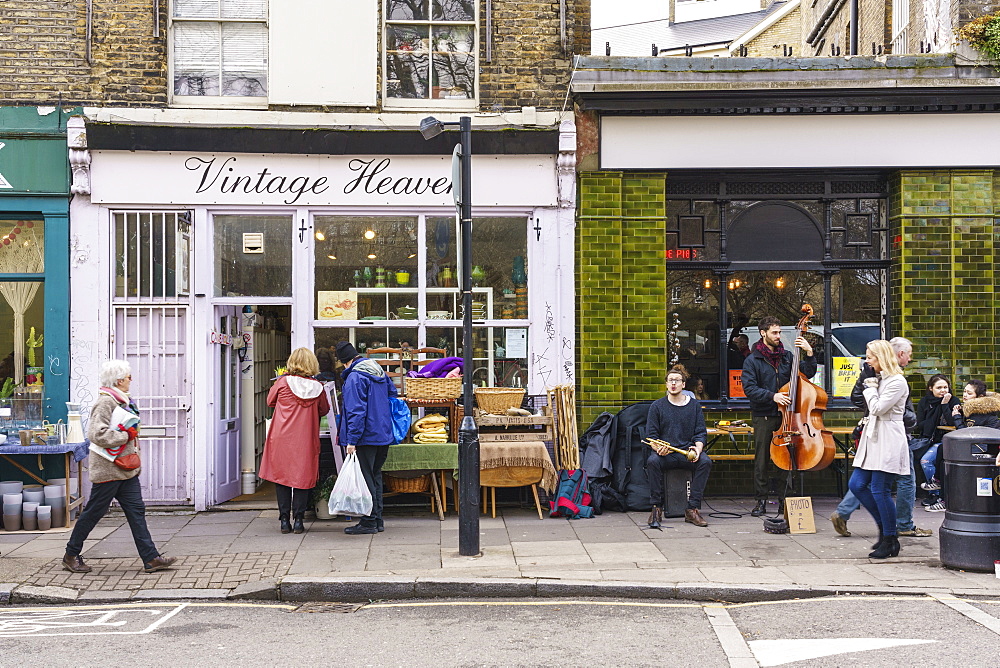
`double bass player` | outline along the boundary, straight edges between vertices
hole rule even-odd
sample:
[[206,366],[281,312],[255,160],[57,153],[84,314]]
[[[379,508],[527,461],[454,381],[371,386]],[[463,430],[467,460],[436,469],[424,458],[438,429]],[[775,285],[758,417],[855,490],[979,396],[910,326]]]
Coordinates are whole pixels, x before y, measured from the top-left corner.
[[[754,461],[754,491],[756,503],[750,515],[757,517],[765,514],[768,491],[768,466],[772,437],[783,421],[778,406],[788,406],[791,400],[788,394],[778,391],[790,381],[793,356],[791,351],[785,350],[780,338],[781,330],[780,321],[771,315],[762,319],[758,326],[760,338],[744,361],[742,376],[743,390],[750,403],[754,433],[755,456]],[[800,360],[799,369],[807,378],[816,374],[817,364],[811,345],[802,336],[798,336],[793,343],[806,355]],[[783,504],[784,491],[780,491],[779,498]]]

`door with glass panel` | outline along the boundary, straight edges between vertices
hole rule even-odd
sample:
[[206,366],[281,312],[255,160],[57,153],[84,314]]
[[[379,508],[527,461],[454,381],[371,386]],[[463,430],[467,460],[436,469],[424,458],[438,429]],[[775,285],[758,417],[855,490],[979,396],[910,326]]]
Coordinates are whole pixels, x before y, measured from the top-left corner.
[[214,502],[221,503],[239,495],[240,483],[240,358],[242,335],[240,324],[240,308],[233,306],[217,306],[215,314],[215,326],[211,337],[215,351],[215,423],[216,427],[214,457]]

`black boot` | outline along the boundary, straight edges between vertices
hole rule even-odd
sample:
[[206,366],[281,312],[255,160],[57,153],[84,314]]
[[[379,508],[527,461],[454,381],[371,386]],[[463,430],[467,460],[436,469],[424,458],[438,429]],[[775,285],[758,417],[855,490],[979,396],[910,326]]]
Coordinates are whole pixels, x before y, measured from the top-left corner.
[[766,499],[758,499],[755,506],[751,512],[751,516],[755,517],[759,517],[762,515],[766,515]]
[[294,519],[294,524],[292,529],[293,533],[298,534],[304,533],[303,515],[297,515]]
[[869,554],[869,557],[875,559],[884,559],[891,556],[897,556],[899,552],[900,547],[897,536],[893,535],[889,536],[885,536],[874,551]]
[[280,526],[280,533],[285,534],[291,533],[292,527],[289,521],[289,516],[286,512],[286,514],[279,514]]

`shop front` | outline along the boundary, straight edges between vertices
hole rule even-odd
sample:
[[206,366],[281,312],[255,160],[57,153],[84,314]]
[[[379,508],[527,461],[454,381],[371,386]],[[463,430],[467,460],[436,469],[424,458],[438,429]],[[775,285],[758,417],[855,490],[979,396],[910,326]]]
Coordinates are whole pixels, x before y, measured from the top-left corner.
[[69,166],[67,158],[67,121],[73,110],[52,108],[0,108],[0,290],[0,441],[8,433],[17,437],[19,431],[65,420],[70,373],[68,316],[69,308]]
[[[108,248],[99,261],[80,269],[106,288],[87,295],[93,307],[74,310],[74,324],[88,322],[94,332],[110,332],[106,354],[131,360],[153,412],[147,501],[208,507],[253,489],[264,437],[267,389],[292,348],[313,348],[327,373],[336,341],[351,340],[361,353],[379,357],[386,348],[432,349],[462,356],[462,315],[458,278],[461,259],[452,189],[450,152],[393,154],[350,152],[336,154],[178,150],[119,150],[120,128],[88,125],[92,188],[89,202],[74,203],[74,224],[93,230],[94,250]],[[474,132],[473,185],[473,377],[476,385],[525,387],[532,395],[573,379],[572,199],[560,198],[557,168],[558,133],[548,131],[518,142],[518,150],[489,152],[490,141]],[[79,343],[101,349],[103,334]]]
[[[785,327],[785,346],[790,347],[805,304],[813,310],[805,334],[820,359],[814,381],[830,398],[825,425],[844,428],[857,420],[849,397],[867,341],[901,335],[912,340],[915,354],[907,373],[915,400],[925,392],[924,381],[936,372],[948,375],[955,385],[979,377],[992,389],[1000,378],[994,351],[975,331],[996,329],[995,222],[1000,206],[997,154],[1000,110],[983,82],[996,80],[996,71],[964,67],[947,58],[933,57],[919,70],[899,59],[802,59],[793,73],[771,59],[740,59],[734,71],[720,71],[710,59],[688,59],[690,70],[673,71],[657,59],[629,65],[644,73],[641,81],[606,58],[581,58],[574,78],[582,137],[595,138],[581,146],[577,240],[578,359],[582,421],[586,424],[601,411],[663,396],[665,371],[678,362],[692,375],[691,385],[713,421],[750,417],[740,383],[743,356],[758,340],[757,324],[763,316],[776,316]],[[750,478],[742,464],[725,464],[713,474],[714,487],[732,493],[749,492]],[[738,457],[748,444],[718,443],[716,453]],[[884,89],[879,82],[910,77],[908,90]],[[613,361],[587,351],[619,350]]]

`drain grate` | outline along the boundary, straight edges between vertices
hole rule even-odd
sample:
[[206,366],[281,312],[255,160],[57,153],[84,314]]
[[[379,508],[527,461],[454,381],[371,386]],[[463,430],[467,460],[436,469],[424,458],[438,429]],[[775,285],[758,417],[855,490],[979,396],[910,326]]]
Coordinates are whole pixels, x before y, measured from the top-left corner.
[[362,604],[340,603],[306,603],[297,608],[292,612],[305,613],[353,613],[362,607]]

